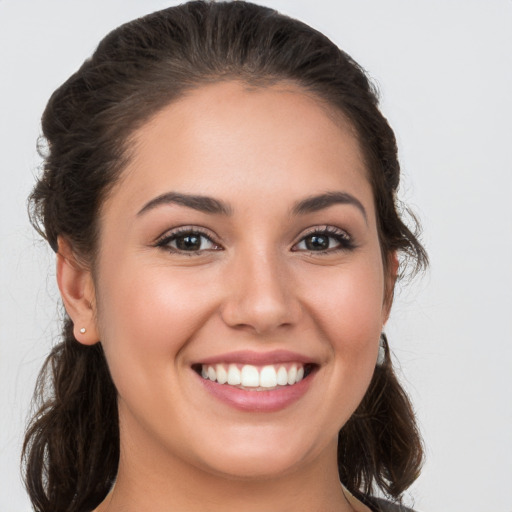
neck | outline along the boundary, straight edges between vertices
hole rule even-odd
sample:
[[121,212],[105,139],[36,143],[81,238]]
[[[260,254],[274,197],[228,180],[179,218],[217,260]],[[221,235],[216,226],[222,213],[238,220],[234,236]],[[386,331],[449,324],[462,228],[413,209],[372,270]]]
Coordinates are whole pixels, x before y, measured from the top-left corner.
[[154,512],[203,512],[207,510],[211,512],[260,512],[264,510],[278,510],[282,512],[321,510],[325,512],[351,512],[355,510],[346,497],[337,476],[336,447],[334,441],[325,454],[313,461],[285,474],[274,475],[263,478],[252,478],[238,479],[225,475],[213,473],[161,452],[155,457],[155,450],[125,445],[121,442],[121,457],[116,486],[96,512],[132,512],[150,509]]

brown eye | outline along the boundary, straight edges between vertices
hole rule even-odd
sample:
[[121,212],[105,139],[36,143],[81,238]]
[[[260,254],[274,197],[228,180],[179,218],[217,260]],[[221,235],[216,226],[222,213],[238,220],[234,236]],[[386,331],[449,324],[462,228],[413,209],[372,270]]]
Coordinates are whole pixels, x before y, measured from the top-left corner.
[[156,245],[159,247],[170,250],[172,252],[183,252],[194,253],[211,250],[218,250],[221,248],[216,244],[206,235],[200,232],[191,230],[187,230],[169,234],[161,239]]
[[202,238],[205,238],[200,235],[192,234],[185,235],[180,235],[175,238],[175,244],[177,249],[187,251],[196,251],[201,250]]
[[330,227],[315,231],[303,237],[298,244],[293,247],[292,251],[305,251],[322,253],[329,252],[333,252],[353,249],[355,246],[353,240],[345,231],[333,227]]
[[311,251],[326,250],[330,248],[330,237],[323,235],[311,235],[304,239],[306,249]]

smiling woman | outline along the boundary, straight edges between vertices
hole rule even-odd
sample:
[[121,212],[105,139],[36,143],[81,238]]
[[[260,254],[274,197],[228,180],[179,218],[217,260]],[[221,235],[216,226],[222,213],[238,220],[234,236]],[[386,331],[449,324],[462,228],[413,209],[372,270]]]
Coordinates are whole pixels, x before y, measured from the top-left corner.
[[231,511],[306,511],[395,510],[391,504],[371,496],[379,489],[396,502],[418,475],[423,456],[411,406],[395,378],[383,329],[390,312],[395,281],[411,256],[419,268],[427,263],[422,246],[401,220],[394,202],[400,176],[393,133],[378,109],[376,97],[360,67],[316,30],[271,10],[244,2],[222,3],[192,2],[130,22],[105,37],[92,57],[51,97],[42,121],[48,147],[44,172],[31,195],[33,222],[57,253],[57,279],[67,314],[62,342],[51,352],[37,386],[42,406],[30,425],[25,442],[26,483],[36,511]]

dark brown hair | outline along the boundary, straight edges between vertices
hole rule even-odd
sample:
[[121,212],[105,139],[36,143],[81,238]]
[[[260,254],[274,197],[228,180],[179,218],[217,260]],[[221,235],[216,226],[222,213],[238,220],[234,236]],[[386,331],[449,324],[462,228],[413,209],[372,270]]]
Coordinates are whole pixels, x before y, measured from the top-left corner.
[[[377,95],[361,67],[323,35],[308,26],[263,7],[244,2],[211,2],[196,1],[150,14],[119,27],[104,38],[90,59],[51,96],[41,121],[46,144],[44,170],[29,200],[32,223],[54,250],[58,252],[58,236],[66,237],[79,257],[93,268],[98,238],[98,213],[104,200],[130,158],[131,134],[157,112],[191,89],[207,83],[234,79],[258,87],[281,81],[293,82],[350,121],[356,132],[364,154],[374,194],[383,262],[396,250],[415,264],[416,270],[427,264],[427,257],[415,234],[402,222],[396,198],[400,174],[395,136],[379,110]],[[88,348],[74,340],[71,320],[65,316],[62,340],[51,352],[38,379],[35,396],[38,408],[28,428],[24,445],[25,480],[35,511],[48,512],[92,510],[102,501],[115,480],[119,456],[119,434],[116,394],[100,343]],[[422,449],[411,406],[394,375],[387,347],[385,363],[377,368],[369,388],[357,411],[340,432],[338,456],[340,478],[350,491],[361,497],[378,487],[397,500],[418,475],[422,459]]]

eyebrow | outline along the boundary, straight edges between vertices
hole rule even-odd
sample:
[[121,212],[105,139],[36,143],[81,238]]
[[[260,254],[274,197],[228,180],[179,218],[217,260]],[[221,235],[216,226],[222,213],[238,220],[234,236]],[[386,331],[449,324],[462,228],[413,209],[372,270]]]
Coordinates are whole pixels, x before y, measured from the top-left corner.
[[165,193],[149,201],[137,214],[139,216],[161,205],[168,204],[176,204],[197,210],[206,213],[212,214],[231,215],[232,211],[231,207],[225,203],[219,200],[210,197],[198,195],[192,195],[174,192],[168,192],[170,193]]
[[362,213],[365,220],[367,223],[367,213],[362,203],[355,197],[349,193],[336,191],[337,192],[331,192],[309,197],[296,203],[291,212],[296,215],[301,215],[318,211],[329,207],[336,204],[346,204],[355,206]]
[[[143,207],[137,214],[137,217],[159,206],[166,204],[176,204],[197,210],[209,214],[219,214],[228,216],[232,215],[233,211],[230,205],[220,200],[211,197],[198,195],[192,195],[175,192],[168,192],[156,197],[144,205]],[[302,215],[322,210],[336,204],[345,204],[352,205],[359,209],[367,222],[367,214],[365,209],[361,202],[351,194],[344,192],[337,191],[335,192],[329,192],[306,198],[298,202],[292,207],[292,215]]]

